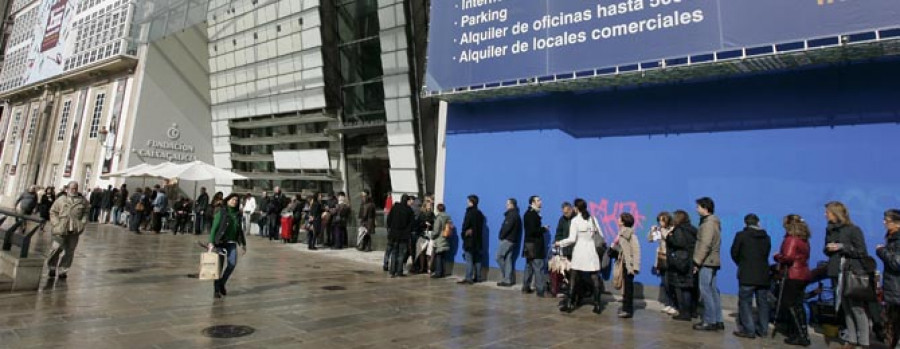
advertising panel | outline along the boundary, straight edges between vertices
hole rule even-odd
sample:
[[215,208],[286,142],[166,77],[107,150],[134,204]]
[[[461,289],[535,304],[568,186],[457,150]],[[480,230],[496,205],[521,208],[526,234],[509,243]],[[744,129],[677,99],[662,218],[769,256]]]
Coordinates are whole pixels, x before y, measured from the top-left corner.
[[426,88],[430,91],[445,91],[456,88],[500,83],[558,74],[569,74],[603,68],[662,60],[740,48],[751,47],[900,26],[900,2],[893,0],[727,0],[541,0],[527,1],[495,0],[432,1],[431,20]]
[[41,23],[36,29],[36,34],[29,53],[29,59],[30,65],[26,72],[24,85],[47,79],[63,73],[63,67],[66,57],[71,54],[74,49],[75,34],[72,29],[72,21],[76,8],[80,0],[44,0],[41,4],[38,23]]

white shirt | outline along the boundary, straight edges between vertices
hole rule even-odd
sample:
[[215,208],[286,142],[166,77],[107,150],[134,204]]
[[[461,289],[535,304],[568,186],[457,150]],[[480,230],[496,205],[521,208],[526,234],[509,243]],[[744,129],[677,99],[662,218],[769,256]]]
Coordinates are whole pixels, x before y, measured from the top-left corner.
[[243,211],[244,212],[249,214],[255,212],[257,208],[257,206],[255,198],[251,196],[251,197],[246,200],[244,204]]

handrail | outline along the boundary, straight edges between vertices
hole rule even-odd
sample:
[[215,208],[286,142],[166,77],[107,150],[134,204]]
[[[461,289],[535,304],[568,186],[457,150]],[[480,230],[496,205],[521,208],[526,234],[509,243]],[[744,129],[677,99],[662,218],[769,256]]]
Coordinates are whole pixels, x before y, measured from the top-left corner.
[[[32,238],[37,231],[45,226],[46,220],[33,216],[20,214],[10,210],[0,208],[0,226],[10,217],[15,217],[16,221],[10,228],[6,229],[0,228],[0,232],[4,232],[2,251],[11,251],[13,244],[16,243],[20,248],[19,258],[27,258],[29,253]],[[28,230],[26,222],[38,223]],[[21,234],[16,233],[21,230]]]

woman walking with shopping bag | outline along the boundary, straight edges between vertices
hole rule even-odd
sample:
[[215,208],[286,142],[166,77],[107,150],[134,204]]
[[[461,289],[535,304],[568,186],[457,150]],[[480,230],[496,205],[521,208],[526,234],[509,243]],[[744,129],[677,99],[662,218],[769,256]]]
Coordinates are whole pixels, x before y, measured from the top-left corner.
[[213,218],[213,222],[211,227],[210,240],[208,247],[209,252],[216,250],[220,253],[221,264],[227,263],[224,271],[219,279],[214,281],[214,298],[220,298],[227,295],[225,286],[237,263],[237,248],[239,244],[242,248],[242,254],[246,254],[246,240],[242,227],[238,204],[239,199],[237,194],[231,194],[223,200],[226,204],[217,210]]

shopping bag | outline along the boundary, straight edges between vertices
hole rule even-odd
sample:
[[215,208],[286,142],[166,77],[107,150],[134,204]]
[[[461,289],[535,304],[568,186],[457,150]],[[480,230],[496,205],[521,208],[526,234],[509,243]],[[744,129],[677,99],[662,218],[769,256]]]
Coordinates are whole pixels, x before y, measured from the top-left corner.
[[218,253],[212,252],[206,252],[201,255],[201,265],[199,275],[199,280],[215,280],[219,279],[221,270],[221,262]]

